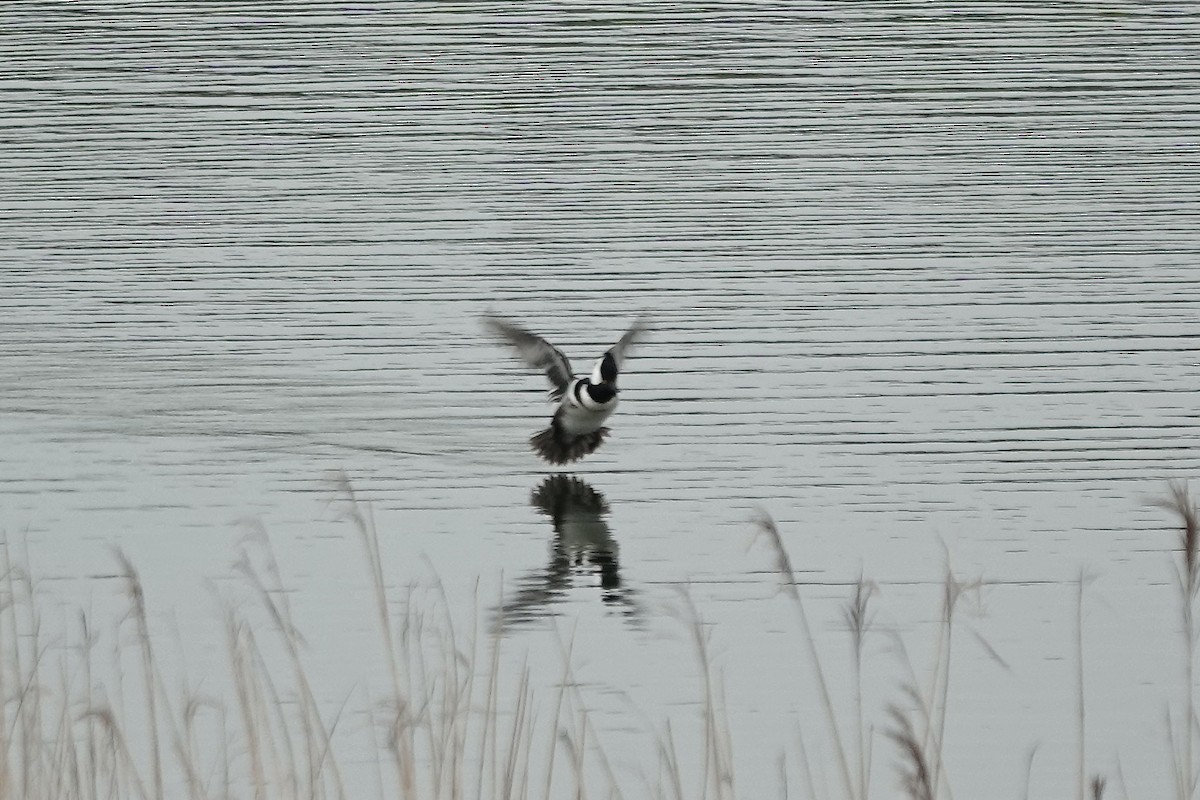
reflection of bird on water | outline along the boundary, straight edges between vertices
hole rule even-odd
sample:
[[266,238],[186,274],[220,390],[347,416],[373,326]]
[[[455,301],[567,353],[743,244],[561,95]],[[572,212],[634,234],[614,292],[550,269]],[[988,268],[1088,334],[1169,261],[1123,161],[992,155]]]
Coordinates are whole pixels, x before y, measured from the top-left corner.
[[583,481],[573,476],[558,474],[547,477],[531,494],[530,504],[552,519],[555,535],[551,546],[549,563],[544,569],[532,570],[517,580],[517,592],[496,611],[495,628],[501,630],[534,621],[551,615],[550,606],[564,599],[574,580],[581,576],[598,576],[603,602],[618,609],[637,624],[640,612],[631,591],[623,586],[619,572],[618,547],[604,518],[610,511],[602,494]]
[[488,316],[483,319],[489,329],[512,345],[527,364],[545,373],[551,384],[550,399],[560,403],[549,427],[531,438],[531,446],[542,458],[556,465],[574,461],[596,450],[610,431],[603,424],[616,408],[618,401],[617,377],[626,350],[644,329],[640,322],[635,322],[616,344],[597,361],[589,377],[576,377],[572,371],[569,360],[555,347],[541,337],[498,317]]

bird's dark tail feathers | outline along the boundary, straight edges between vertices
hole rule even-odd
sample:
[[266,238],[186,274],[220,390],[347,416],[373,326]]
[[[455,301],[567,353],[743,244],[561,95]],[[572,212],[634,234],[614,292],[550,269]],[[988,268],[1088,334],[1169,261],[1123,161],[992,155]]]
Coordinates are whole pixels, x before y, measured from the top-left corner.
[[602,427],[591,433],[580,436],[572,436],[562,431],[555,423],[531,437],[530,442],[532,449],[547,461],[553,464],[563,464],[575,461],[595,451],[609,434],[608,427]]

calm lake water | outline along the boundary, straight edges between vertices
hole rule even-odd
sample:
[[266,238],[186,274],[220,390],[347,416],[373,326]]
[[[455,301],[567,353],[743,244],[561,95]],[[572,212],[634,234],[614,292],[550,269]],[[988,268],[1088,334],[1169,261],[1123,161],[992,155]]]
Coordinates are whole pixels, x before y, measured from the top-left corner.
[[[643,730],[695,725],[700,675],[677,610],[684,584],[712,631],[711,649],[726,686],[740,797],[780,797],[780,752],[795,753],[798,729],[814,759],[824,757],[814,679],[768,549],[752,542],[758,508],[777,518],[842,709],[851,709],[843,606],[860,574],[877,582],[875,634],[867,636],[868,720],[882,733],[906,676],[889,630],[902,636],[922,682],[931,673],[944,573],[989,581],[957,619],[945,757],[957,797],[1022,796],[1029,748],[1034,796],[1065,796],[1075,789],[1076,579],[1090,575],[1083,603],[1088,768],[1140,797],[1172,791],[1164,708],[1179,706],[1184,678],[1170,515],[1153,505],[1171,478],[1200,479],[1200,16],[1191,4],[1143,3],[585,3],[93,3],[5,6],[0,109],[0,531],[27,550],[52,605],[112,603],[115,545],[140,568],[165,649],[220,650],[218,603],[248,523],[258,519],[271,536],[324,699],[338,704],[363,681],[363,654],[378,646],[370,590],[355,532],[330,506],[331,475],[343,471],[374,512],[388,584],[396,589],[440,578],[456,615],[507,606],[506,647],[547,688],[560,677],[560,641],[573,635],[573,669],[619,775],[645,770]],[[629,360],[610,441],[569,471],[590,539],[571,543],[531,498],[551,473],[525,445],[548,418],[542,384],[479,324],[487,311],[513,318],[556,342],[582,369],[642,314],[653,328]],[[895,791],[897,752],[879,732],[873,756],[873,795]],[[792,794],[804,780],[789,760]]]

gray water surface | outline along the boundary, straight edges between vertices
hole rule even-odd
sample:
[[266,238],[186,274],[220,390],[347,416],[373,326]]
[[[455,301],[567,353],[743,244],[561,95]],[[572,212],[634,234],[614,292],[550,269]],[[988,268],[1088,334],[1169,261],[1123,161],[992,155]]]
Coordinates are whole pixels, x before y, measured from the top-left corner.
[[[103,590],[116,543],[141,567],[151,601],[202,643],[215,617],[200,587],[227,574],[246,517],[270,530],[304,627],[326,638],[313,657],[318,674],[349,682],[374,623],[354,535],[329,512],[330,476],[343,472],[375,514],[391,586],[439,576],[456,608],[518,604],[524,615],[503,631],[540,660],[569,628],[600,727],[620,742],[630,705],[652,720],[695,713],[697,672],[672,611],[684,583],[712,627],[739,754],[738,791],[748,797],[778,794],[777,756],[814,705],[794,623],[750,520],[763,508],[779,521],[822,645],[837,664],[849,655],[840,609],[860,574],[880,583],[878,626],[908,636],[919,672],[937,625],[944,569],[989,583],[958,650],[946,758],[959,797],[1021,793],[1027,747],[1039,745],[1030,784],[1045,797],[1073,789],[1075,580],[1092,575],[1084,606],[1091,773],[1123,773],[1132,796],[1169,792],[1163,708],[1179,697],[1181,673],[1168,515],[1152,504],[1172,478],[1200,478],[1200,145],[1200,18],[1190,6],[1142,3],[597,4],[96,4],[13,4],[0,11],[5,66],[0,80],[0,529],[27,539],[35,567],[86,597]],[[653,329],[629,361],[610,441],[569,471],[603,499],[606,564],[621,574],[616,604],[598,561],[560,557],[553,518],[530,501],[550,472],[524,443],[549,418],[542,383],[479,325],[486,312],[503,314],[547,336],[584,369],[641,314]],[[878,670],[868,707],[881,730],[902,686],[893,648],[881,634],[867,654]],[[895,784],[891,744],[878,741],[873,786],[884,797]]]

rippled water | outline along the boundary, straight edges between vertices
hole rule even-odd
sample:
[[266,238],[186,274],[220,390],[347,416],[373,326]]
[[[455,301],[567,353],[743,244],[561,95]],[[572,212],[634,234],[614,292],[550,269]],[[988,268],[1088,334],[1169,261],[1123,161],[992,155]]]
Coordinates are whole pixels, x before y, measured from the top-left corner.
[[[1073,788],[1074,579],[1094,575],[1085,608],[1092,771],[1113,775],[1118,755],[1132,795],[1166,792],[1164,708],[1180,691],[1168,517],[1150,504],[1170,478],[1199,478],[1200,17],[1186,4],[621,4],[91,4],[0,9],[7,58],[0,84],[0,487],[0,528],[28,538],[35,565],[88,593],[112,569],[108,546],[120,542],[145,574],[152,599],[204,620],[192,597],[207,579],[227,573],[242,517],[259,516],[271,532],[309,627],[339,629],[319,666],[338,674],[374,621],[355,622],[366,583],[350,533],[327,513],[329,471],[342,470],[374,508],[394,586],[437,573],[465,609],[479,592],[529,613],[508,632],[537,652],[555,647],[544,614],[570,629],[602,728],[635,704],[650,717],[695,701],[695,669],[667,608],[685,581],[713,628],[744,764],[737,785],[751,796],[777,791],[774,759],[811,703],[795,629],[749,520],[760,506],[778,518],[825,647],[836,660],[849,650],[839,608],[860,573],[881,583],[879,624],[924,641],[935,627],[946,558],[959,576],[991,579],[974,631],[958,645],[947,756],[957,791],[1023,786],[1025,748],[1040,742],[1031,784],[1048,795]],[[541,384],[478,324],[485,311],[521,320],[588,365],[641,313],[654,329],[630,360],[611,440],[571,472],[603,500],[604,558],[572,558],[554,518],[529,500],[548,474],[524,443],[546,420]],[[877,726],[900,690],[891,646],[880,635],[868,657],[880,670]],[[892,788],[891,750],[879,743],[875,788]]]

